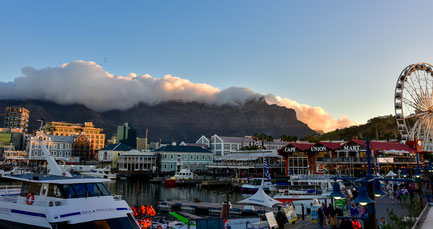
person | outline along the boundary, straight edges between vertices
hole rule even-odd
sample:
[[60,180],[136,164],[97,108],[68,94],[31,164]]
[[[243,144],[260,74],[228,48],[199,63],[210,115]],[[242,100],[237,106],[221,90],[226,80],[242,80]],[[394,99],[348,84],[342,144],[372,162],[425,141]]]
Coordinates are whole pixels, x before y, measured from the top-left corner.
[[388,191],[389,197],[390,198],[392,203],[394,203],[394,195],[392,185],[391,187],[389,183],[388,187]]
[[430,183],[426,183],[426,190],[425,194],[427,199],[427,202],[431,202],[430,201],[432,197],[432,187]]
[[352,223],[349,219],[345,218],[344,218],[341,223],[339,229],[351,229],[353,228]]
[[379,229],[386,229],[387,227],[387,223],[384,217],[381,217],[381,220],[379,224]]
[[366,217],[368,215],[367,211],[366,206],[364,206],[361,211],[361,217]]
[[325,217],[323,209],[326,207],[324,202],[321,206],[318,210],[318,223],[319,229],[323,229],[325,224]]
[[328,211],[329,223],[332,229],[333,227],[333,229],[337,228],[338,223],[337,214],[333,207],[331,203],[330,203],[328,207]]
[[276,215],[276,220],[279,228],[284,228],[284,224],[287,223],[287,218],[281,207],[278,207],[278,211]]
[[359,211],[355,204],[353,203],[352,203],[350,211],[351,216],[353,217],[357,217],[359,213]]
[[343,216],[343,214],[344,216],[343,211],[341,207],[337,207],[335,211],[336,211],[337,216]]
[[396,192],[396,196],[398,204],[399,203],[401,203],[401,197],[402,193],[400,188],[398,188]]
[[357,219],[355,219],[352,221],[352,225],[353,229],[362,229],[362,227],[360,223]]

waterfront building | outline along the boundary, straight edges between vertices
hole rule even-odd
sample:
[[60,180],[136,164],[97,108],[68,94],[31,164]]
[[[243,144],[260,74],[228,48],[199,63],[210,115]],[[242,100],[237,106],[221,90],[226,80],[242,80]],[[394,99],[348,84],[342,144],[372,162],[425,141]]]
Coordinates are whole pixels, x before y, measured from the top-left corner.
[[198,146],[203,148],[208,149],[209,145],[204,144],[190,143],[186,143],[183,141],[179,143],[179,146]]
[[7,164],[18,163],[22,163],[26,162],[27,158],[27,152],[22,150],[15,150],[15,149],[12,144],[11,146],[8,147],[4,149],[3,158],[2,158],[5,163]]
[[223,156],[219,157],[212,163],[208,165],[208,168],[213,170],[217,172],[221,172],[225,173],[227,170],[235,172],[237,174],[258,174],[263,172],[264,165],[263,162],[265,157],[271,174],[285,174],[285,164],[283,156],[278,154],[277,150],[254,150],[252,151],[237,151],[229,153]]
[[6,111],[5,118],[4,126],[7,128],[15,129],[19,130],[24,133],[28,132],[29,117],[30,113],[27,109],[22,107],[16,106],[8,106],[10,107],[6,107]]
[[157,154],[154,152],[144,152],[136,150],[132,150],[121,154],[118,158],[117,163],[117,167],[119,171],[138,172],[155,172],[157,168]]
[[90,152],[87,157],[81,159],[88,160],[92,160],[96,159],[98,150],[103,148],[105,144],[105,134],[101,132],[104,130],[101,128],[96,128],[92,122],[85,122],[84,124],[80,124],[60,122],[47,122],[43,128],[46,133],[50,135],[61,136],[74,136],[85,135],[90,141]]
[[80,134],[72,137],[74,138],[73,142],[73,146],[72,155],[74,156],[79,157],[83,160],[82,161],[86,160],[93,159],[92,150],[91,152],[92,147],[91,145],[91,141],[88,136],[84,133],[82,133]]
[[[44,133],[41,135],[45,143],[46,147],[54,158],[56,160],[67,162],[71,161],[76,159],[72,157],[72,152],[73,136],[66,136],[48,135]],[[26,150],[30,161],[35,161],[39,164],[45,164],[45,158],[39,142],[39,137],[35,136],[31,136],[28,140],[27,148]]]
[[210,140],[206,137],[203,135],[196,141],[196,144],[205,145],[207,145],[209,148],[210,142]]
[[[334,174],[350,176],[360,176],[365,173],[366,165],[366,148],[365,141],[361,140],[352,140],[345,142],[320,142],[315,144],[303,142],[304,143],[290,143],[278,150],[278,153],[283,156],[286,162],[286,174],[290,175],[309,174]],[[418,151],[414,148],[398,142],[370,141],[370,147],[373,153],[372,158],[372,162],[376,171],[385,174],[391,170],[397,171],[406,168],[414,168],[416,165],[416,154]]]
[[103,148],[98,151],[98,162],[101,164],[105,164],[111,166],[112,169],[117,169],[118,159],[118,157],[122,154],[132,150],[132,148],[126,145],[121,143],[116,143],[118,144],[111,144]]
[[25,150],[25,143],[26,134],[22,132],[22,131],[18,129],[4,128],[0,128],[0,146],[2,146],[6,148],[10,146],[11,145],[17,150]]
[[136,149],[140,151],[143,150],[147,150],[148,145],[147,144],[147,138],[141,138],[137,137],[136,140]]
[[213,153],[208,150],[198,146],[181,146],[167,145],[153,151],[158,153],[160,158],[161,164],[160,170],[164,172],[174,171],[178,171],[183,168],[187,168],[193,170],[205,170],[209,164],[213,161]]
[[136,140],[137,136],[136,132],[131,126],[129,123],[125,123],[122,125],[117,127],[117,138],[118,142],[126,145],[130,147],[135,149],[136,147]]
[[224,156],[224,155],[232,152],[239,151],[243,146],[247,146],[251,144],[253,144],[253,140],[251,138],[243,137],[235,137],[219,136],[215,134],[210,139],[210,151],[216,156]]

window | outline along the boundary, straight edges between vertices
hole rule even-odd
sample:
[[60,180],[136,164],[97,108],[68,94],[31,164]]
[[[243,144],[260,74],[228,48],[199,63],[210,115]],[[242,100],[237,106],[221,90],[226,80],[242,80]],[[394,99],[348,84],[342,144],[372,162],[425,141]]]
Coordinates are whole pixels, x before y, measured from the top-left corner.
[[190,155],[190,160],[193,160],[193,155]]
[[202,155],[202,160],[205,160],[205,155]]
[[38,195],[40,194],[40,190],[42,185],[39,183],[23,182],[21,189],[20,196],[25,197],[30,193],[32,193],[34,195]]
[[172,153],[170,156],[170,159],[174,159],[174,155]]
[[164,164],[164,169],[167,170],[167,164]]
[[164,158],[165,159],[167,159],[167,155],[165,153]]
[[196,160],[199,160],[199,155],[196,155]]
[[173,169],[173,165],[170,165],[170,169],[172,170]]

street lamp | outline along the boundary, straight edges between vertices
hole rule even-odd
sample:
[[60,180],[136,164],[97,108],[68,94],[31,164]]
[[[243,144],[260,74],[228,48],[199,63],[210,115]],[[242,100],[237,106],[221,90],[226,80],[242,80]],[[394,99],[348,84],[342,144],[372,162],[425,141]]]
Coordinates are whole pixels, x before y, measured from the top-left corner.
[[406,178],[409,176],[405,170],[403,170],[401,174],[401,177]]
[[342,198],[345,198],[346,197],[341,191],[339,183],[336,180],[335,183],[333,185],[333,190],[331,194],[330,193],[330,197],[335,199],[338,200]]
[[352,202],[354,203],[358,203],[363,206],[367,205],[368,204],[374,203],[374,201],[369,198],[367,192],[367,188],[363,185],[361,185],[358,189],[358,194],[357,198]]
[[385,193],[381,187],[380,182],[381,181],[376,180],[375,182],[374,180],[374,195],[375,197],[379,197],[385,195],[386,195],[386,191]]

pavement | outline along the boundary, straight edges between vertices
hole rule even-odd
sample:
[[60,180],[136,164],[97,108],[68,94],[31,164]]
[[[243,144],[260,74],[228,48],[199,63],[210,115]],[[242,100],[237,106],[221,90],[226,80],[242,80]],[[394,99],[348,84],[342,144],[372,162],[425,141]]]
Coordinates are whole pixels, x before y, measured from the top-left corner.
[[[404,212],[400,206],[400,205],[395,202],[393,204],[388,196],[384,196],[384,197],[377,199],[376,200],[376,217],[379,221],[381,217],[385,217],[386,220],[389,221],[388,215],[386,209],[393,209],[395,214],[399,215],[403,215],[405,213]],[[304,220],[300,219],[295,222],[297,223],[293,224],[285,225],[285,229],[287,228],[290,229],[317,229],[318,227],[317,223],[312,223],[310,217],[308,217]],[[361,222],[362,225],[362,219],[360,222]],[[361,210],[361,208],[358,209]]]

